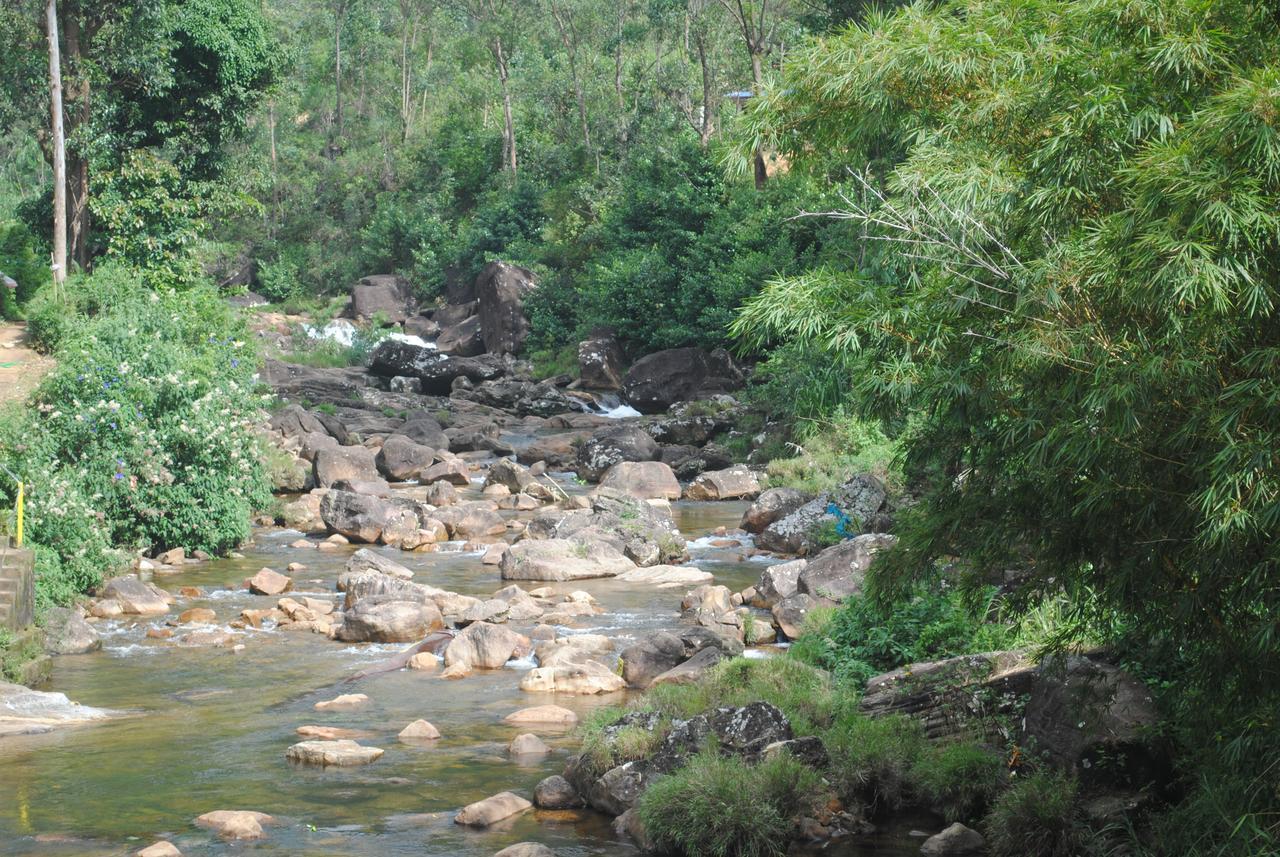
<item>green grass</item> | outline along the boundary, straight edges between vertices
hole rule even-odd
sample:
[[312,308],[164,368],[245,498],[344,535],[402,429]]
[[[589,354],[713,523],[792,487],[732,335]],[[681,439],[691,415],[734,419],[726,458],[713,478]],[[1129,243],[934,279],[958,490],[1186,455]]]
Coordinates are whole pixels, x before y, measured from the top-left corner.
[[888,437],[878,422],[858,419],[838,410],[828,419],[804,421],[799,428],[797,442],[789,446],[793,453],[791,457],[775,458],[769,462],[766,470],[769,485],[795,488],[816,493],[834,489],[858,473],[872,473],[892,489],[902,486],[902,474],[897,462],[900,446],[899,442]]
[[904,716],[892,716],[872,719],[854,711],[845,714],[820,734],[831,758],[830,780],[840,798],[848,803],[860,802],[866,805],[872,816],[898,809],[910,802],[912,794],[912,772],[926,745],[919,722]]
[[1057,773],[1040,771],[1018,781],[996,800],[985,822],[984,829],[991,855],[995,857],[1024,857],[1029,854],[1041,857],[1074,857],[1084,852],[1089,838],[1089,832],[1078,815],[1076,804],[1077,785],[1074,780]]
[[576,345],[569,344],[557,349],[544,349],[532,352],[527,356],[533,367],[532,374],[535,379],[542,380],[561,375],[570,375],[576,378],[580,370]]
[[1002,788],[1007,778],[1007,768],[1001,755],[991,749],[968,743],[949,743],[929,746],[916,760],[910,771],[909,778],[919,799],[950,822],[958,821],[972,824],[980,819]]

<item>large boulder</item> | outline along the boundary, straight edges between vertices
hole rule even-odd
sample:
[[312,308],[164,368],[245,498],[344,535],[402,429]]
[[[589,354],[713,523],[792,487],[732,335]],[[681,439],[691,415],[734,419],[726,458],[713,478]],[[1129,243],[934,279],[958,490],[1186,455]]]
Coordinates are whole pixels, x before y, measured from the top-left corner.
[[547,667],[539,667],[527,672],[520,682],[520,689],[529,692],[540,692],[579,695],[593,695],[614,692],[625,689],[626,683],[617,673],[598,661],[589,660],[583,662]]
[[866,574],[877,552],[892,547],[896,542],[896,537],[886,534],[864,534],[826,549],[810,560],[797,577],[796,586],[798,592],[838,602],[861,592]]
[[504,792],[468,805],[458,812],[454,819],[457,824],[475,827],[488,827],[504,819],[533,807],[529,801],[510,792]]
[[621,462],[642,462],[656,460],[659,450],[657,443],[643,429],[633,425],[603,427],[594,432],[578,451],[576,468],[579,476],[589,481],[599,481],[610,468]]
[[490,466],[484,485],[487,488],[493,485],[501,485],[505,487],[513,494],[518,494],[537,481],[527,468],[512,460],[505,458],[500,458]]
[[281,433],[286,438],[301,437],[310,434],[328,435],[324,425],[316,415],[297,404],[289,404],[273,414],[269,422],[270,429]]
[[753,602],[755,606],[768,609],[797,593],[799,576],[807,567],[807,560],[800,559],[789,562],[781,563],[767,567],[762,572],[759,580],[755,587],[755,598]]
[[459,632],[444,651],[444,660],[447,667],[461,665],[469,669],[500,669],[512,658],[529,651],[530,641],[525,637],[505,627],[484,622],[475,622]]
[[410,579],[413,575],[413,571],[403,565],[392,560],[368,548],[360,548],[348,560],[345,567],[348,576],[370,572],[374,572],[405,580]]
[[742,645],[702,627],[691,627],[673,631],[660,631],[647,636],[621,652],[622,676],[629,686],[641,689],[647,688],[659,676],[684,664],[700,652],[707,649],[713,649],[721,655],[733,656],[742,653]]
[[477,316],[472,316],[454,325],[442,329],[436,341],[437,349],[444,354],[459,357],[476,357],[486,352],[481,329],[481,319]]
[[523,311],[523,302],[536,286],[536,278],[530,270],[496,260],[488,264],[481,272],[474,283],[484,349],[491,354],[518,353],[529,332],[529,323]]
[[797,639],[803,631],[810,612],[817,607],[822,606],[822,602],[812,596],[802,593],[796,593],[775,604],[771,609],[774,625],[789,639]]
[[325,525],[333,532],[357,542],[376,543],[381,536],[393,509],[389,502],[375,496],[346,491],[331,490],[322,497],[320,504],[320,515]]
[[563,581],[596,578],[611,577],[636,567],[635,563],[610,544],[593,540],[552,538],[539,540],[522,540],[514,544],[503,554],[500,564],[502,580]]
[[685,492],[686,499],[704,501],[748,499],[756,497],[760,492],[760,486],[756,474],[746,466],[738,465],[727,469],[703,472],[696,477]]
[[522,464],[530,465],[543,461],[550,470],[564,470],[573,469],[577,461],[580,448],[590,437],[589,432],[578,430],[537,436],[516,448],[517,460]]
[[380,317],[389,323],[398,324],[406,320],[411,300],[411,290],[408,281],[397,275],[373,275],[364,277],[351,289],[351,312],[356,319],[369,320]]
[[472,287],[471,296],[464,299],[456,300],[452,299],[448,300],[447,305],[434,311],[432,318],[442,329],[455,325],[468,318],[476,316],[477,304],[474,297],[474,288]]
[[744,514],[740,524],[741,528],[751,533],[760,533],[776,521],[795,511],[813,499],[813,495],[791,488],[769,488],[762,492]]
[[402,643],[419,641],[430,633],[444,628],[443,616],[435,605],[408,601],[392,600],[396,596],[373,596],[359,601],[343,614],[343,623],[337,632],[338,639],[348,642]]
[[318,403],[348,403],[358,396],[366,381],[364,370],[359,368],[334,368],[316,367],[287,363],[268,357],[264,362],[260,378],[280,399],[305,400]]
[[324,448],[316,450],[313,463],[315,483],[317,487],[327,488],[339,481],[370,481],[379,479],[379,475],[375,453],[371,450],[362,446],[346,446],[333,448]]
[[621,461],[610,468],[604,475],[600,482],[601,487],[611,489],[625,493],[642,500],[655,499],[678,500],[681,494],[681,489],[674,473],[668,465],[658,461]]
[[623,375],[622,371],[623,357],[622,351],[615,336],[610,333],[601,333],[579,343],[578,350],[579,372],[579,385],[585,389],[611,392],[621,389]]
[[369,374],[390,378],[401,376],[420,378],[423,393],[429,395],[448,395],[456,378],[464,377],[473,382],[490,381],[506,374],[507,368],[500,358],[489,355],[471,358],[453,356],[443,353],[434,347],[417,345],[393,339],[386,339],[373,350],[370,359]]
[[45,649],[48,653],[56,655],[83,654],[96,651],[102,648],[101,638],[93,626],[89,624],[77,610],[61,607],[50,607],[45,614]]
[[584,802],[568,780],[559,775],[552,775],[539,782],[534,791],[534,805],[541,809],[571,809],[584,806]]
[[421,472],[432,466],[437,458],[435,449],[417,442],[406,436],[397,434],[386,438],[376,457],[376,463],[379,470],[390,480],[400,482],[417,478]]
[[664,412],[677,402],[706,398],[712,395],[733,392],[741,387],[744,379],[727,352],[720,349],[710,353],[695,346],[661,351],[642,358],[631,367],[624,378],[623,389],[625,400],[642,413],[655,414]]
[[132,576],[123,576],[107,580],[102,587],[102,598],[116,600],[125,614],[148,615],[166,614],[173,599],[171,595],[153,584]]
[[567,511],[560,509],[548,509],[541,512],[527,524],[525,539],[567,538],[607,542],[641,567],[678,563],[688,559],[687,543],[675,527],[670,511],[611,489],[601,488],[593,494],[590,508]]
[[862,474],[852,478],[837,489],[822,494],[768,525],[757,537],[757,545],[763,549],[783,553],[809,553],[813,548],[812,534],[817,525],[836,519],[828,510],[831,504],[851,519],[851,526],[860,531],[871,529],[880,520],[887,501],[886,489],[879,479],[869,474]]
[[537,416],[546,417],[576,411],[584,411],[587,407],[586,401],[566,395],[551,379],[540,382],[517,379],[502,379],[473,385],[467,380],[459,380],[453,385],[452,398],[471,402],[523,416]]

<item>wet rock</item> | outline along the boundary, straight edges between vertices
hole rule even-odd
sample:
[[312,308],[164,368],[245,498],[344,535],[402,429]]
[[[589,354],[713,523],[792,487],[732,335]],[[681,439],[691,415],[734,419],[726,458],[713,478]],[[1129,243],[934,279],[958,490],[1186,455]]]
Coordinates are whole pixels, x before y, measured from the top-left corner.
[[441,733],[434,725],[423,719],[418,719],[409,724],[400,731],[397,737],[401,739],[418,740],[433,740],[441,738]]
[[470,470],[465,461],[461,459],[451,459],[434,465],[421,472],[419,476],[420,482],[433,483],[439,481],[445,481],[457,486],[464,487],[470,485],[471,478]]
[[640,566],[678,563],[688,559],[687,545],[682,535],[676,530],[669,510],[611,489],[600,488],[591,496],[589,508],[572,510],[548,509],[535,516],[528,524],[525,539],[572,539],[607,543]]
[[216,622],[216,614],[213,610],[206,608],[191,608],[178,615],[178,622],[184,624],[210,624]]
[[374,642],[383,643],[414,642],[420,640],[433,631],[442,630],[445,626],[443,616],[434,603],[427,604],[396,600],[382,600],[396,596],[374,596],[359,601],[343,614],[343,623],[337,631],[337,639],[348,642]]
[[759,755],[765,747],[776,742],[792,740],[793,735],[791,725],[783,712],[775,706],[766,702],[754,702],[742,707],[717,709],[709,715],[708,722],[723,749],[750,756]]
[[797,577],[797,592],[834,601],[840,601],[860,592],[868,570],[877,552],[893,546],[896,542],[896,537],[886,534],[864,534],[828,548],[809,561]]
[[813,499],[812,495],[792,488],[769,488],[762,492],[744,514],[740,524],[741,528],[751,533],[760,533],[773,523],[798,509]]
[[656,686],[666,684],[675,684],[680,685],[696,683],[713,667],[723,660],[725,655],[721,649],[709,647],[701,650],[682,663],[654,677],[648,686]]
[[510,792],[504,792],[466,806],[455,816],[455,823],[462,825],[476,827],[487,827],[501,820],[529,809],[533,806],[529,801]]
[[436,341],[437,349],[444,354],[459,357],[475,357],[485,353],[480,316],[471,316],[453,325],[442,329]]
[[785,636],[790,639],[797,639],[802,632],[804,624],[810,612],[821,603],[810,595],[797,593],[774,605],[772,612],[774,623]]
[[544,779],[537,784],[534,791],[534,806],[543,809],[570,809],[584,806],[584,802],[570,782],[562,776],[554,775]]
[[529,332],[529,323],[523,311],[523,302],[536,287],[537,281],[532,271],[504,262],[497,261],[487,264],[474,282],[484,350],[492,354],[511,354],[520,350]]
[[392,507],[385,501],[376,497],[343,491],[330,491],[321,499],[320,510],[321,518],[329,529],[354,541],[369,543],[375,543],[379,540]]
[[815,527],[826,521],[835,519],[827,510],[832,503],[851,520],[857,529],[868,529],[881,518],[886,506],[887,494],[881,481],[868,473],[854,477],[832,492],[827,492],[808,502],[770,524],[757,536],[757,545],[762,549],[785,553],[808,553],[813,547],[810,535]]
[[571,431],[537,437],[516,449],[517,460],[524,464],[533,464],[537,462],[545,462],[548,467],[555,470],[572,469],[577,461],[580,447],[591,437],[587,431]]
[[433,416],[423,411],[416,411],[409,414],[404,422],[386,439],[402,438],[437,451],[449,449],[448,439],[439,421]]
[[316,451],[313,464],[315,484],[319,487],[329,487],[339,480],[375,480],[379,478],[375,455],[373,451],[362,446],[344,446],[331,449],[320,449]]
[[448,355],[436,349],[388,339],[379,344],[370,356],[369,374],[386,377],[405,376],[416,377],[421,380],[423,393],[427,395],[448,395],[456,378],[464,377],[474,383],[493,380],[505,374],[507,370],[501,359],[491,356],[467,358]]
[[358,710],[368,705],[370,700],[366,694],[344,694],[329,700],[318,702],[313,706],[316,711],[345,711]]
[[586,389],[604,391],[616,391],[621,389],[623,377],[623,354],[616,338],[611,334],[601,334],[580,342],[578,346],[579,376],[579,384]]
[[485,622],[474,622],[458,633],[445,650],[444,661],[447,667],[461,664],[473,669],[499,669],[520,652],[528,652],[532,643],[527,638],[507,628]]
[[760,485],[755,473],[746,467],[739,465],[728,469],[701,473],[689,486],[685,493],[686,499],[702,501],[714,501],[755,498],[760,492]]
[[501,576],[505,580],[559,581],[611,577],[634,568],[636,564],[611,545],[599,542],[557,538],[538,540],[523,540],[511,546],[504,554],[500,563]]
[[752,602],[758,607],[769,609],[797,593],[799,575],[806,567],[807,561],[803,559],[793,561],[770,566],[762,571],[760,579],[755,588],[755,596]]
[[513,756],[545,755],[550,752],[550,748],[537,735],[526,733],[518,736],[511,741],[508,746],[508,753]]
[[244,840],[259,839],[265,836],[262,826],[274,823],[275,819],[268,814],[254,811],[218,810],[200,815],[194,820],[197,826],[211,829],[224,839],[235,840]]
[[979,833],[958,822],[952,824],[941,832],[928,838],[921,847],[920,852],[927,857],[964,857],[981,854],[985,851],[985,840]]
[[248,580],[248,589],[254,594],[260,595],[275,596],[291,590],[293,585],[292,579],[269,568],[262,568]]
[[77,610],[61,607],[52,607],[45,612],[45,651],[54,655],[82,654],[100,650],[103,645],[97,631],[85,620]]
[[431,671],[439,669],[441,661],[438,656],[429,652],[419,652],[410,657],[406,664],[408,669],[416,671]]
[[418,478],[421,473],[429,468],[435,463],[437,456],[435,449],[424,445],[402,435],[392,435],[385,440],[376,457],[376,466],[390,480],[400,482]]
[[607,426],[597,430],[582,444],[577,456],[576,468],[579,476],[589,481],[599,481],[609,469],[622,462],[642,462],[653,461],[657,458],[658,446],[651,436],[638,426],[624,425],[620,426]]
[[168,593],[152,584],[131,576],[123,576],[107,580],[102,587],[103,598],[111,599],[118,603],[123,613],[141,615],[156,615],[168,612],[172,597]]
[[578,718],[577,714],[570,710],[557,705],[541,705],[520,709],[504,717],[504,722],[515,725],[542,725],[564,727],[576,725]]
[[713,395],[733,392],[742,386],[742,377],[726,351],[717,350],[709,354],[704,350],[692,347],[665,350],[643,357],[632,366],[624,378],[623,391],[626,401],[642,413],[655,414],[664,412],[677,402],[707,398]]
[[166,841],[159,841],[135,852],[135,857],[182,857],[181,851],[171,843]]
[[348,560],[345,567],[346,572],[353,575],[368,572],[376,572],[400,579],[407,580],[413,576],[413,571],[406,567],[368,548],[360,548]]
[[604,665],[593,660],[581,663],[552,667],[540,667],[529,671],[520,682],[520,689],[527,692],[543,692],[588,695],[614,692],[625,688],[626,684],[622,677]]
[[659,588],[701,584],[714,580],[713,574],[691,566],[657,565],[627,571],[616,576],[615,580],[628,583],[643,584]]
[[614,465],[605,473],[600,482],[601,487],[625,493],[642,500],[655,499],[678,500],[681,494],[680,485],[674,473],[668,465],[658,461],[629,462],[625,461]]
[[448,527],[451,536],[455,539],[467,541],[480,540],[505,534],[506,530],[506,521],[486,504],[467,504],[437,511],[438,518]]
[[555,852],[543,844],[530,842],[522,842],[507,847],[495,853],[494,857],[556,857]]
[[379,748],[363,746],[352,740],[343,739],[330,741],[317,740],[298,742],[287,749],[286,758],[292,762],[325,767],[349,767],[370,764],[382,756],[386,752]]
[[629,836],[643,852],[652,852],[656,850],[655,844],[648,834],[638,811],[634,808],[630,808],[615,818],[613,827],[616,834]]
[[602,635],[594,634],[577,634],[540,643],[536,646],[535,651],[540,666],[549,667],[581,663],[592,659],[596,656],[612,651],[614,647],[613,640]]

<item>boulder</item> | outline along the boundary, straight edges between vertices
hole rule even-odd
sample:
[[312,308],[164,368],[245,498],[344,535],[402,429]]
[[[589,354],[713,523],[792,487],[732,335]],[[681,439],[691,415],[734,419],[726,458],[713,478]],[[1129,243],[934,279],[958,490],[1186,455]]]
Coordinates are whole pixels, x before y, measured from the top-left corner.
[[449,449],[449,440],[440,423],[433,416],[421,411],[411,413],[408,417],[388,438],[405,438],[420,445],[428,447],[434,450],[444,450]]
[[271,429],[279,432],[286,438],[300,437],[311,434],[327,435],[326,427],[314,414],[297,404],[290,404],[271,415],[269,423]]
[[640,499],[659,499],[676,500],[680,498],[681,490],[679,483],[670,467],[662,462],[654,461],[632,462],[624,461],[614,465],[605,473],[600,483],[601,487],[623,492]]
[[645,426],[657,442],[668,445],[700,447],[704,446],[716,435],[734,429],[742,419],[744,409],[731,395],[716,395],[705,401],[682,402],[674,404],[664,416]]
[[466,319],[477,315],[477,303],[474,296],[474,280],[468,284],[466,295],[451,296],[444,307],[435,310],[432,318],[443,328],[455,325]]
[[812,551],[811,533],[817,525],[835,518],[827,511],[831,503],[851,519],[853,526],[860,530],[871,529],[869,525],[881,520],[886,505],[887,495],[884,485],[875,476],[864,474],[854,477],[832,492],[826,492],[770,524],[757,536],[757,545],[763,549],[784,553],[807,553]]
[[381,600],[392,596],[375,596],[361,600],[343,614],[343,623],[337,631],[337,638],[347,642],[369,642],[388,643],[417,642],[433,631],[442,630],[445,625],[443,617],[436,605],[394,600]]
[[616,338],[611,334],[602,334],[583,341],[578,345],[579,377],[579,385],[586,389],[612,392],[622,389],[623,375],[622,371],[623,355]]
[[664,508],[611,489],[599,488],[589,500],[590,508],[567,511],[563,509],[548,509],[533,518],[526,527],[525,539],[547,539],[554,538],[606,542],[639,566],[678,563],[688,559],[687,543],[674,525],[669,508]]
[[722,660],[725,656],[724,652],[717,648],[709,647],[701,650],[684,662],[654,677],[651,681],[649,686],[656,686],[666,684],[693,684],[699,681],[708,671]]
[[636,564],[607,542],[552,538],[539,540],[522,540],[512,545],[503,555],[499,566],[503,580],[565,581],[613,576],[635,568]]
[[416,336],[424,340],[431,340],[438,336],[441,326],[434,320],[423,315],[417,315],[406,319],[403,325],[403,330],[406,335]]
[[213,624],[216,620],[216,612],[207,608],[191,608],[178,615],[178,622],[182,624]]
[[520,689],[529,692],[543,692],[588,695],[615,692],[625,688],[626,684],[622,677],[597,661],[587,661],[582,663],[551,667],[541,667],[528,671],[520,682]]
[[418,443],[406,436],[397,434],[387,437],[376,457],[376,466],[390,480],[400,482],[418,478],[421,472],[431,467],[435,462],[437,456],[433,448]]
[[463,377],[475,383],[494,380],[508,372],[501,359],[491,356],[466,358],[445,354],[433,347],[427,347],[388,338],[379,344],[371,354],[368,373],[389,378],[399,376],[416,377],[421,380],[423,393],[427,395],[448,395],[456,378]]
[[500,485],[506,488],[512,494],[518,494],[537,482],[527,468],[508,458],[500,458],[490,466],[484,483],[486,488],[496,485]]
[[481,621],[472,623],[457,634],[444,651],[444,661],[447,668],[459,664],[474,669],[499,669],[520,653],[528,652],[531,644],[527,638],[507,628]]
[[349,711],[361,709],[369,704],[370,698],[364,694],[343,694],[330,700],[326,700],[315,703],[313,708],[318,711]]
[[523,464],[532,464],[543,461],[549,469],[558,470],[573,469],[578,458],[580,448],[590,437],[590,433],[583,431],[569,431],[535,437],[526,444],[516,449],[517,460]]
[[764,569],[755,588],[755,597],[753,601],[755,606],[768,609],[797,593],[799,575],[806,569],[807,561],[802,559],[769,566]]
[[701,627],[691,627],[672,631],[659,631],[645,637],[621,652],[622,676],[628,685],[642,689],[647,688],[656,677],[683,664],[704,649],[714,649],[730,657],[742,653],[742,645]]
[[685,491],[686,499],[704,501],[748,499],[756,497],[760,492],[760,486],[755,473],[745,466],[739,465],[723,470],[704,472],[697,476]]
[[[313,468],[307,459],[300,457],[285,461],[281,466],[271,466],[269,475],[272,481],[272,492],[278,494],[286,494],[299,493],[314,487]],[[336,441],[326,435],[327,442],[336,447]]]
[[511,816],[529,809],[533,806],[529,801],[510,792],[504,792],[468,805],[458,812],[454,819],[457,824],[475,827],[486,827]]
[[545,755],[550,752],[549,746],[537,736],[530,733],[524,733],[513,739],[508,746],[508,753],[513,756]]
[[373,496],[344,491],[331,490],[322,497],[320,505],[320,517],[329,530],[353,541],[369,543],[377,543],[394,508],[386,501]]
[[380,479],[374,451],[362,446],[344,446],[333,448],[324,448],[316,450],[313,464],[315,485],[326,489],[341,480],[356,481],[371,481]]
[[444,354],[460,357],[474,357],[485,353],[480,316],[471,316],[454,325],[442,329],[436,341],[437,348]]
[[102,649],[102,642],[98,633],[81,615],[77,610],[61,607],[50,607],[45,614],[45,649],[49,654],[58,655],[84,654]]
[[529,323],[523,311],[523,301],[536,287],[536,279],[532,271],[504,262],[496,261],[487,264],[475,281],[475,293],[484,349],[491,354],[511,354],[520,350],[529,332]]
[[398,579],[407,580],[413,576],[414,572],[408,568],[368,548],[359,548],[347,561],[345,569],[348,575],[357,575],[368,572],[374,572],[391,576]]
[[367,276],[360,279],[351,292],[351,311],[354,318],[361,320],[372,320],[376,317],[381,317],[386,323],[399,324],[407,320],[411,291],[408,281],[398,275],[384,274]]
[[677,402],[706,398],[713,395],[733,392],[741,387],[743,380],[741,373],[734,365],[728,353],[720,349],[710,353],[694,346],[662,351],[645,356],[632,365],[623,381],[623,391],[626,401],[642,413],[655,414],[664,412]]
[[433,740],[441,738],[441,733],[434,725],[423,719],[418,719],[409,724],[398,733],[397,738],[411,740]]
[[327,530],[320,513],[322,494],[310,493],[283,505],[280,518],[284,526],[306,533],[319,533]]
[[813,499],[812,495],[792,488],[769,488],[762,492],[744,514],[740,524],[741,528],[751,533],[760,533],[773,523],[798,509]]
[[554,775],[544,779],[537,784],[534,791],[534,805],[541,809],[569,809],[581,807],[585,804],[570,782],[562,776]]
[[921,847],[920,853],[926,857],[971,857],[985,852],[985,840],[979,833],[956,821],[939,833],[928,838]]
[[494,857],[556,857],[555,851],[540,843],[526,842],[520,842],[507,847],[495,853]]
[[773,606],[772,613],[774,623],[785,636],[790,639],[797,639],[803,631],[804,624],[810,612],[822,603],[808,594],[798,593],[784,599]]
[[258,595],[276,596],[291,590],[293,585],[292,578],[264,567],[248,579],[248,588],[251,593]]
[[203,814],[195,819],[195,825],[211,829],[224,839],[235,840],[259,839],[265,835],[262,826],[272,824],[275,819],[268,814],[254,811],[218,810]]
[[438,481],[445,481],[457,486],[464,487],[470,485],[470,469],[464,460],[456,458],[440,462],[419,473],[419,480],[424,483],[434,483]]
[[172,596],[155,585],[131,576],[123,576],[107,580],[102,587],[101,597],[116,601],[124,614],[155,615],[167,613]]
[[342,739],[333,741],[319,740],[303,741],[290,746],[286,752],[286,758],[292,762],[325,767],[348,767],[369,764],[381,757],[385,752],[379,748],[363,746],[352,740]]
[[320,403],[347,403],[358,396],[365,383],[365,371],[357,368],[320,368],[286,363],[267,357],[259,377],[280,399],[307,400]]
[[137,851],[136,850],[134,857],[182,857],[181,851],[171,843],[167,841],[159,841]]
[[877,552],[893,546],[896,542],[896,537],[886,534],[865,534],[826,549],[809,561],[797,577],[797,591],[818,598],[840,601],[860,592],[867,572]]
[[553,640],[538,643],[535,651],[539,665],[546,667],[581,663],[592,659],[596,656],[613,651],[614,644],[611,638],[596,634],[576,634]]
[[425,493],[426,502],[434,506],[439,507],[454,505],[458,502],[458,494],[456,488],[451,482],[444,480],[438,480],[429,484]]
[[542,705],[519,709],[503,718],[504,722],[515,725],[541,725],[559,727],[571,727],[577,724],[578,720],[577,714],[570,710],[557,705]]
[[589,481],[599,481],[609,469],[621,462],[644,462],[656,460],[658,453],[658,444],[644,430],[633,425],[603,427],[594,432],[577,452],[576,468],[579,476]]
[[440,665],[440,658],[436,655],[430,652],[418,652],[410,657],[406,663],[407,669],[415,671],[432,671],[438,669]]
[[476,541],[503,535],[507,531],[506,521],[496,512],[484,505],[478,504],[466,504],[448,509],[436,511],[439,518],[448,528],[450,536],[457,540]]
[[661,588],[708,583],[714,579],[714,574],[691,566],[658,565],[638,568],[618,574],[614,579],[620,582],[640,584]]

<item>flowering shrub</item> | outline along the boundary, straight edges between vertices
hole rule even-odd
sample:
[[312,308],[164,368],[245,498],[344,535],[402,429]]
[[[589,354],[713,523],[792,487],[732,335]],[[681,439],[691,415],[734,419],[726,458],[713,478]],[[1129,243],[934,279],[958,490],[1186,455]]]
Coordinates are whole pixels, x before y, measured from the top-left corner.
[[132,285],[119,269],[106,269],[84,282],[98,290],[99,315],[70,323],[56,350],[58,367],[39,388],[29,410],[0,424],[0,459],[28,481],[27,515],[30,538],[57,554],[58,566],[41,575],[50,600],[66,600],[68,593],[89,588],[117,559],[111,548],[158,550],[178,546],[221,554],[247,537],[250,513],[271,498],[254,426],[260,401],[253,394],[257,357],[238,318],[211,290],[199,288],[183,292],[154,292]]

